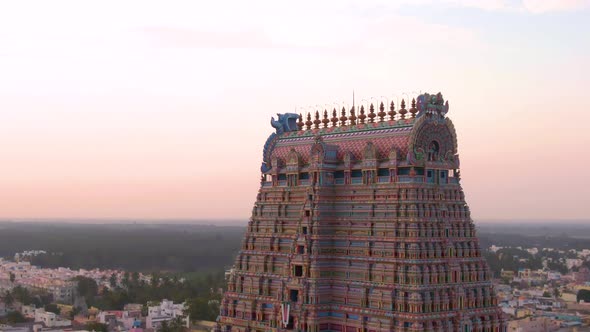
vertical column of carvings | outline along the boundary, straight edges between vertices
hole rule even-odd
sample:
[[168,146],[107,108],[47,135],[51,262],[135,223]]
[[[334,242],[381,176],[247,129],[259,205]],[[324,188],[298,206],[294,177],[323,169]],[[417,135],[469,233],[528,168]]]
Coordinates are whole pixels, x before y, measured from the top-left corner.
[[[464,279],[459,282],[470,283],[470,286],[465,289],[466,295],[464,304],[466,309],[477,309],[486,313],[486,317],[491,317],[491,320],[485,322],[486,327],[491,328],[499,328],[503,326],[502,315],[497,307],[496,298],[492,288],[490,277],[486,272],[488,268],[486,263],[480,252],[479,243],[475,233],[475,227],[470,217],[469,210],[464,200],[463,191],[459,185],[457,189],[452,190],[448,193],[452,206],[450,216],[454,220],[458,230],[459,235],[462,239],[459,245],[462,245],[463,257],[456,259],[461,261],[463,277]],[[473,315],[469,315],[469,320],[476,324],[481,324],[480,320]],[[472,262],[475,257],[476,259],[475,263]]]
[[[319,315],[322,304],[328,303],[332,297],[330,293],[330,288],[331,282],[323,273],[323,267],[319,259],[320,255],[325,257],[327,248],[321,246],[328,237],[326,236],[327,224],[330,220],[331,208],[333,205],[333,189],[331,185],[325,184],[313,187],[312,195],[307,198],[310,199],[312,213],[309,219],[311,226],[311,235],[308,235],[312,247],[309,260],[310,276],[308,283],[310,285],[309,294],[309,300],[307,306],[310,316],[315,318],[314,327],[317,327],[319,332],[320,319],[324,323],[331,318],[326,317],[320,318]],[[322,258],[324,263],[326,258]]]

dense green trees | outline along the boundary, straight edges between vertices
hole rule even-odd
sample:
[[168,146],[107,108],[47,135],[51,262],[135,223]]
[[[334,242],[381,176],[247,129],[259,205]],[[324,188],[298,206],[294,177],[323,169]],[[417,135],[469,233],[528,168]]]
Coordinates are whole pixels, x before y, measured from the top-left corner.
[[180,316],[168,322],[169,321],[163,321],[161,326],[158,330],[158,332],[183,332],[188,330],[185,326]]
[[104,332],[108,332],[108,328],[106,324],[105,324],[91,321],[86,324],[85,328],[87,331]]
[[22,286],[18,285],[10,291],[6,291],[3,295],[5,302],[11,301],[10,303],[17,301],[23,304],[28,305],[34,305],[37,307],[42,307],[52,302],[52,295],[44,291],[38,291],[32,292]]
[[578,302],[582,301],[586,302],[590,302],[590,290],[582,289],[580,289],[577,293],[576,297],[576,301]]
[[98,286],[95,280],[82,276],[78,276],[72,279],[77,282],[77,291],[78,295],[84,297],[88,304],[98,293]]
[[14,302],[14,299],[10,291],[6,290],[2,296],[0,296],[0,297],[4,302],[7,306],[11,306]]
[[46,312],[51,312],[57,314],[55,315],[59,315],[61,311],[59,307],[55,303],[45,304],[44,308]]
[[590,302],[590,290],[582,289],[580,289],[577,294],[576,297],[577,302],[583,301],[586,302]]
[[33,298],[29,290],[19,285],[19,286],[14,287],[11,291],[12,297],[17,301],[23,304],[28,305],[33,303]]
[[111,288],[116,288],[117,286],[117,278],[115,274],[114,273],[112,274],[111,275],[109,279],[109,284]]
[[[506,248],[498,250],[496,253],[490,252],[484,252],[484,256],[486,259],[490,268],[498,278],[502,269],[507,270],[516,271],[520,268],[538,269],[542,268],[542,261],[540,257],[534,256],[527,252],[527,251],[514,248]],[[522,258],[525,261],[521,261]]]
[[[132,272],[137,271],[145,272],[152,271],[184,272],[222,269],[233,263],[233,258],[241,243],[245,226],[235,227],[221,227],[198,225],[101,225],[49,224],[19,224],[4,224],[0,235],[0,256],[11,257],[17,252],[37,249],[46,250],[48,254],[32,257],[32,263],[44,267],[56,267],[85,268],[89,269],[96,268],[116,268]],[[132,273],[129,279],[133,279]]]
[[220,299],[216,297],[195,297],[197,298],[192,298],[187,301],[188,307],[187,313],[191,320],[201,320],[214,321],[219,313],[219,307]]
[[215,320],[219,311],[220,294],[215,291],[224,286],[224,278],[223,271],[204,273],[194,273],[178,275],[164,275],[153,273],[152,282],[148,284],[141,281],[137,278],[130,277],[126,282],[124,277],[123,287],[116,287],[112,290],[106,290],[98,296],[87,298],[87,304],[103,310],[121,310],[128,303],[136,303],[145,304],[149,302],[156,303],[164,299],[172,300],[177,303],[187,302],[188,307],[187,312],[192,320]]
[[517,271],[520,269],[528,269],[535,270],[543,268],[543,259],[547,260],[547,269],[558,271],[563,274],[568,272],[567,268],[564,263],[559,261],[561,256],[558,252],[540,251],[537,255],[532,255],[525,250],[516,248],[504,248],[499,250],[495,253],[486,251],[483,254],[490,268],[497,278],[499,276],[502,269],[506,270]]
[[0,323],[13,324],[21,323],[26,322],[26,319],[20,312],[16,311],[9,311],[6,316],[1,319],[0,318]]

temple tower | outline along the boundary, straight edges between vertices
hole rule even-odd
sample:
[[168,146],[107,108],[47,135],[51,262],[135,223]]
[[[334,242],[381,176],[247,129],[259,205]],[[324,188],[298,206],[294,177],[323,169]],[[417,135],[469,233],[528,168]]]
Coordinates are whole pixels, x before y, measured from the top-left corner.
[[279,114],[277,120],[271,118],[271,125],[276,129],[264,146],[261,184],[240,252],[230,273],[218,320],[218,331],[343,331],[347,332],[418,331],[505,332],[506,325],[493,290],[490,271],[482,256],[475,230],[460,182],[456,132],[450,119],[446,117],[448,106],[440,93],[435,95],[423,94],[412,100],[409,110],[403,100],[398,110],[394,104],[364,105],[359,109],[326,111],[307,115]]

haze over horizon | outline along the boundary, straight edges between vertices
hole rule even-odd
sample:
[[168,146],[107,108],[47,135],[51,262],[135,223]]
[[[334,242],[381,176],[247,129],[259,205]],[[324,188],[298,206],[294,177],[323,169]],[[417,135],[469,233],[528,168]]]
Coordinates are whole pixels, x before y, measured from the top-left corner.
[[[248,224],[249,218],[239,219],[141,219],[135,219],[131,218],[125,219],[70,219],[48,218],[40,218],[28,219],[25,218],[21,219],[0,219],[0,226],[4,223],[45,224],[46,223],[76,225],[180,225],[203,226],[237,226],[242,227]],[[517,226],[552,226],[556,227],[569,226],[586,226],[590,227],[590,219],[541,220],[523,219],[516,219],[488,220],[474,219],[474,224],[487,226],[494,225],[499,225],[506,226],[510,225]]]
[[590,1],[571,0],[397,1],[372,0],[368,1],[304,1],[285,7],[274,1],[220,1],[206,4],[189,1],[108,1],[94,2],[64,1],[24,1],[0,3],[0,215],[0,219],[168,220],[248,220],[259,184],[262,147],[268,135],[274,131],[268,121],[278,113],[350,106],[354,89],[357,103],[414,96],[413,92],[441,92],[450,103],[449,115],[458,132],[462,185],[475,222],[490,220],[586,220],[590,195],[590,176],[587,170],[590,114],[585,108],[587,89],[590,84],[590,19]]

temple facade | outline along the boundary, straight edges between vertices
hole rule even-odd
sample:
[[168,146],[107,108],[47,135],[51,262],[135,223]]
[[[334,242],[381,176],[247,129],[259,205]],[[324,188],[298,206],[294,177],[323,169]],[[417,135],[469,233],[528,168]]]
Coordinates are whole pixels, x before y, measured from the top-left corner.
[[448,105],[440,93],[435,95],[423,94],[412,100],[408,110],[403,100],[399,108],[388,102],[357,108],[317,112],[313,115],[281,114],[270,122],[275,129],[264,146],[261,184],[241,249],[230,272],[218,319],[217,331],[340,331],[347,332],[418,331],[505,332],[506,325],[492,287],[490,271],[481,253],[473,222],[461,187],[456,133],[452,121],[447,117]]

